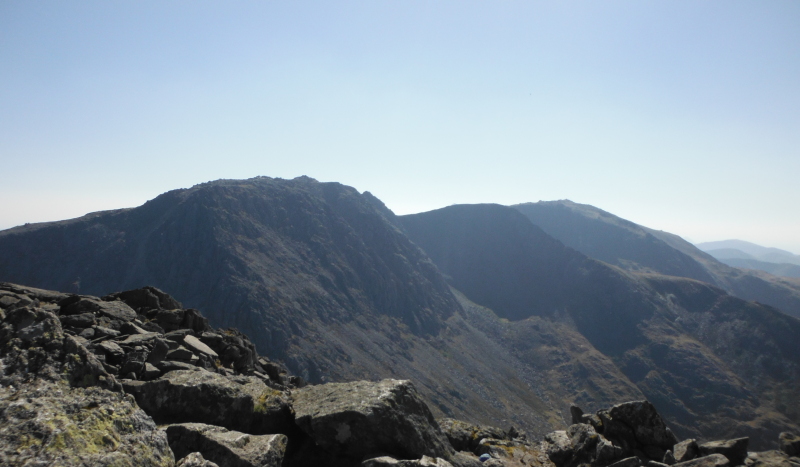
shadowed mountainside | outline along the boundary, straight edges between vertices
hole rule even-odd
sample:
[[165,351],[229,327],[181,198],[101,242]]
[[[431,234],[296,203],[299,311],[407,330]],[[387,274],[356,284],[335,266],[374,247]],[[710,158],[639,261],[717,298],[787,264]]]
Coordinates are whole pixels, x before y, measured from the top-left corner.
[[800,317],[800,288],[792,282],[779,277],[739,269],[726,265],[676,235],[643,227],[592,206],[562,200],[548,202],[528,203],[512,206],[546,232],[566,245],[594,258],[630,271],[656,273],[694,279],[716,285],[731,294],[746,300],[753,300],[773,306],[795,317]]
[[[720,436],[745,433],[766,443],[778,425],[792,426],[780,411],[798,422],[800,415],[786,404],[799,393],[793,387],[800,379],[800,344],[793,338],[800,330],[800,322],[769,307],[736,299],[719,289],[699,281],[654,274],[635,275],[586,257],[548,236],[516,210],[498,205],[461,205],[400,218],[410,238],[427,252],[454,286],[472,300],[490,307],[501,317],[514,321],[516,336],[509,337],[510,346],[524,347],[532,322],[561,322],[581,333],[595,349],[612,360],[631,382],[665,414],[680,435],[711,433]],[[591,406],[591,385],[578,403]],[[752,339],[759,340],[758,349],[749,349],[744,343]]]

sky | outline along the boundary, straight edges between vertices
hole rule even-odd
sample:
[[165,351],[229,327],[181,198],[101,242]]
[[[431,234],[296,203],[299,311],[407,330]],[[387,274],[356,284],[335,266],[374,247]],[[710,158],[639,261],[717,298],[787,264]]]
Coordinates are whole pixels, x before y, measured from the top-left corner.
[[138,206],[164,192],[222,178],[309,176],[321,181],[336,181],[374,194],[400,215],[462,203],[514,203],[566,199],[595,206],[642,225],[675,233],[695,242],[736,238],[800,253],[800,6],[798,1],[443,1],[229,2],[187,1],[5,1],[0,2],[0,230],[20,224],[74,218],[93,211]]

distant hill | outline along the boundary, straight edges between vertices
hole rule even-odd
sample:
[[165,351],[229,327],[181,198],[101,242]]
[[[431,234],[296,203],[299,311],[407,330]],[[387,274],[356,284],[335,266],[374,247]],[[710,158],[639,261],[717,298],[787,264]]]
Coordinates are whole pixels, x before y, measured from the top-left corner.
[[800,317],[800,287],[779,277],[738,269],[725,264],[676,235],[643,227],[592,206],[562,200],[556,201],[520,204],[512,206],[546,232],[569,246],[591,257],[633,272],[662,274],[689,278],[713,284],[738,297],[771,305],[795,317]]
[[800,265],[800,256],[784,250],[776,248],[766,247],[749,242],[735,239],[731,240],[697,243],[696,247],[718,258],[720,254],[727,254],[718,250],[737,250],[749,256],[747,259],[755,259],[759,261],[775,263],[785,263],[789,264]]
[[[720,261],[730,266],[743,269],[747,269],[763,271],[772,275],[785,277],[800,278],[800,266],[794,264],[782,263],[775,263],[760,261],[754,259],[732,258],[719,258]],[[713,254],[719,250],[714,250],[709,254]]]

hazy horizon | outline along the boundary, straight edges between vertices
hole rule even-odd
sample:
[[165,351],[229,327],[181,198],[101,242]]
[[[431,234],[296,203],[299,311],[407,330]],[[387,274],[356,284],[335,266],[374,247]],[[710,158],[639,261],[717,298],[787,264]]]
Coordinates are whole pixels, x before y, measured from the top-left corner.
[[0,158],[0,228],[78,217],[89,212],[138,206],[164,192],[222,178],[309,176],[371,192],[398,214],[421,212],[454,204],[491,202],[505,204],[564,199],[589,204],[636,223],[676,234],[694,242],[739,239],[800,254],[800,193],[796,180],[800,165],[800,3],[790,1],[705,3],[684,1],[534,2],[360,2],[268,4],[256,2],[82,3],[8,1],[0,4]]

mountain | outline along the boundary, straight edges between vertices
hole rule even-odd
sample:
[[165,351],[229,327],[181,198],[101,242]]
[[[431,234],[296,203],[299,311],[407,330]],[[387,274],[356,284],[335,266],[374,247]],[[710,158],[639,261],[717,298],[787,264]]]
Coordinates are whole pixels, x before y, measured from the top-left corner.
[[[552,238],[515,209],[496,205],[455,206],[400,218],[410,238],[423,248],[447,277],[451,284],[473,301],[490,307],[501,317],[513,322],[514,332],[507,337],[510,346],[533,360],[541,343],[530,337],[530,329],[538,329],[542,322],[557,323],[577,331],[588,340],[586,345],[610,359],[625,378],[607,382],[607,387],[588,384],[578,404],[590,403],[594,390],[613,391],[614,385],[631,382],[666,415],[679,436],[716,432],[717,436],[744,433],[765,441],[764,434],[777,424],[798,423],[800,412],[787,413],[791,398],[799,396],[793,382],[800,378],[800,342],[796,338],[800,330],[800,321],[772,308],[731,297],[722,290],[696,280],[656,274],[635,274],[587,257]],[[773,420],[777,407],[794,421],[788,422],[780,416]],[[768,360],[770,369],[761,366]]]
[[754,446],[771,446],[778,431],[796,430],[800,416],[793,401],[798,400],[798,321],[765,305],[745,302],[701,281],[651,273],[634,273],[589,257],[559,242],[514,209],[495,205],[459,206],[420,215],[397,217],[374,196],[337,183],[321,183],[303,176],[290,181],[263,177],[247,180],[222,180],[166,193],[137,208],[95,213],[74,220],[24,226],[0,232],[0,280],[99,296],[148,285],[167,290],[186,307],[202,309],[213,327],[236,327],[249,336],[259,352],[285,364],[290,371],[313,383],[391,378],[411,379],[435,415],[504,427],[511,424],[537,435],[568,426],[570,402],[592,411],[647,396],[681,437],[715,438],[750,435]]
[[722,252],[718,250],[737,250],[748,256],[746,259],[754,259],[765,262],[794,264],[795,265],[800,265],[800,256],[784,250],[776,248],[767,247],[744,241],[735,239],[722,241],[706,242],[696,244],[697,248],[719,258],[718,254],[726,254]]
[[567,245],[591,257],[633,272],[654,273],[694,279],[714,285],[735,296],[773,306],[795,317],[800,317],[800,286],[793,281],[771,275],[738,269],[725,264],[676,235],[643,227],[592,206],[562,200],[556,201],[520,204],[512,206],[550,235]]

